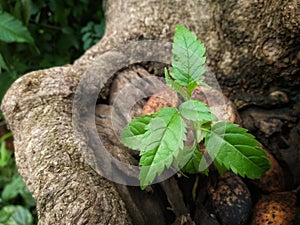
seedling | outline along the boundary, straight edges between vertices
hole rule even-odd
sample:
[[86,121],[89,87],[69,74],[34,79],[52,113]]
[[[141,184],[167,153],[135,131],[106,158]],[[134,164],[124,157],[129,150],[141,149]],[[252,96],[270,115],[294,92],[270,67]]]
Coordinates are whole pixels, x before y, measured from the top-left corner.
[[[164,71],[167,85],[182,96],[185,101],[177,108],[166,107],[161,109],[154,114],[140,116],[132,120],[124,129],[121,134],[121,140],[124,145],[134,150],[140,151],[140,159],[139,164],[141,168],[139,176],[140,180],[140,185],[142,189],[153,182],[157,175],[161,175],[165,169],[172,167],[179,170],[184,173],[203,173],[208,174],[210,159],[220,173],[230,170],[243,177],[253,178],[260,178],[270,167],[270,163],[266,156],[265,151],[260,148],[260,143],[254,139],[254,136],[248,133],[246,129],[240,127],[236,124],[224,121],[218,121],[217,117],[213,115],[210,108],[204,103],[200,101],[192,99],[193,90],[198,86],[208,86],[203,80],[203,76],[205,72],[205,64],[206,58],[204,55],[206,50],[203,43],[198,40],[195,34],[191,33],[188,29],[177,24],[172,47],[172,65],[169,73],[166,67]],[[192,145],[185,146],[188,130],[192,131],[194,139]]]

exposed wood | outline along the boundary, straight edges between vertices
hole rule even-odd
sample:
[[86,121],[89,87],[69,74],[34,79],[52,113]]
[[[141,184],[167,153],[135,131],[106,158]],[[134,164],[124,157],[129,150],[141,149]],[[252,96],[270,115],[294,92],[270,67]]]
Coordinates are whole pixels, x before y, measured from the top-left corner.
[[[137,215],[133,218],[132,214],[139,206],[126,207],[126,201],[124,192],[133,192],[123,187],[117,187],[94,171],[86,162],[79,147],[82,142],[75,136],[72,124],[72,104],[77,85],[87,69],[94,74],[100,71],[96,58],[106,52],[131,41],[144,40],[157,40],[167,42],[171,42],[176,24],[183,24],[197,34],[207,47],[207,60],[210,71],[216,76],[223,91],[236,105],[241,111],[249,107],[272,108],[288,107],[295,110],[292,118],[298,118],[290,122],[292,127],[299,122],[299,102],[300,44],[300,6],[298,0],[258,0],[254,1],[246,0],[217,1],[210,0],[112,0],[105,3],[107,22],[105,35],[101,41],[90,49],[72,65],[31,72],[18,79],[9,90],[3,100],[1,108],[14,135],[16,160],[21,174],[36,200],[39,214],[39,224],[138,224],[147,217]],[[114,80],[104,76],[100,83],[102,100],[108,100],[112,94],[109,86]],[[161,65],[141,65],[154,75],[161,75]],[[291,132],[290,140],[294,139],[299,129]],[[124,156],[124,160],[132,160],[131,156]],[[162,212],[164,218],[170,217]],[[156,207],[162,208],[165,203]],[[163,203],[168,199],[166,195]],[[264,112],[267,117],[269,112]],[[288,150],[294,151],[293,147]]]

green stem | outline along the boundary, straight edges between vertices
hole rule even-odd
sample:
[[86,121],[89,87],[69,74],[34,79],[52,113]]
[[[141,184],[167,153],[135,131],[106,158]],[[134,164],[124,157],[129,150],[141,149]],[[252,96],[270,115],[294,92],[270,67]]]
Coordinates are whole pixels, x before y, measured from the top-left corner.
[[200,130],[205,131],[208,133],[210,133],[212,131],[209,129],[201,127]]
[[194,202],[196,201],[197,193],[197,189],[199,185],[199,174],[197,174],[196,177],[192,190],[192,198]]

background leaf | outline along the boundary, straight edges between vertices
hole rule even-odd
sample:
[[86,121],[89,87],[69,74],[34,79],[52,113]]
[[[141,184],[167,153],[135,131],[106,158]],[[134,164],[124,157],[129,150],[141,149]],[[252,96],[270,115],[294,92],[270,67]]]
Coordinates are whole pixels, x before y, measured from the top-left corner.
[[8,68],[3,58],[1,52],[0,55],[0,74],[2,69],[6,69],[7,71]]
[[7,150],[6,147],[6,143],[5,141],[1,141],[0,144],[0,169],[8,164],[11,160],[12,152]]
[[34,41],[30,33],[27,28],[23,25],[21,21],[15,18],[11,15],[10,14],[3,11],[0,11],[0,40],[4,41],[5,42],[26,42],[33,43]]
[[1,72],[0,77],[0,85],[1,83],[0,92],[0,104],[2,100],[2,99],[4,96],[6,92],[11,85],[14,81],[13,77],[8,75],[8,73]]
[[9,205],[10,206],[6,206],[1,209],[0,214],[5,221],[3,221],[3,224],[8,225],[32,225],[33,223],[33,219],[28,209],[21,206],[17,206]]
[[11,183],[5,186],[4,190],[3,191],[1,197],[4,201],[7,201],[14,198],[20,193],[23,191],[26,186],[25,185],[21,177],[22,176],[16,176],[18,177],[14,177]]
[[25,25],[28,25],[31,15],[31,12],[32,4],[31,0],[21,0],[22,8],[22,18]]
[[24,199],[25,203],[25,205],[29,208],[33,206],[35,206],[36,203],[31,194],[27,188],[21,176],[20,175],[16,175],[18,176],[13,177],[12,181],[4,187],[4,188],[1,195],[2,200],[7,202],[14,199],[15,198],[19,195]]

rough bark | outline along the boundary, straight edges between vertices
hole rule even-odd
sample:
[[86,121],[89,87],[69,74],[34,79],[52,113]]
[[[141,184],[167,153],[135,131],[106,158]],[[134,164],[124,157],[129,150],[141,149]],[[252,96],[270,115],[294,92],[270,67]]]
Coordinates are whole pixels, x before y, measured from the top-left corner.
[[[19,171],[36,200],[39,217],[39,224],[132,224],[124,205],[113,185],[102,177],[97,175],[86,163],[78,149],[78,141],[74,138],[71,118],[72,108],[72,96],[79,78],[71,67],[63,67],[40,71],[36,71],[20,78],[11,88],[8,93],[8,101],[4,100],[3,110],[13,132],[16,158]],[[12,112],[11,116],[5,112]]]
[[[105,2],[107,22],[106,34],[101,41],[90,49],[72,65],[31,72],[14,83],[5,96],[1,107],[15,138],[15,152],[19,171],[36,199],[39,216],[39,224],[139,224],[152,216],[151,211],[147,214],[135,215],[140,206],[138,202],[146,193],[135,194],[135,189],[113,184],[98,174],[87,164],[78,147],[80,142],[73,133],[72,120],[72,103],[77,85],[86,70],[94,66],[97,73],[97,65],[93,64],[97,56],[120,45],[137,40],[150,40],[171,41],[176,24],[183,24],[196,33],[207,47],[207,60],[209,68],[216,76],[225,94],[233,100],[240,110],[245,111],[246,107],[256,106],[270,109],[284,107],[295,109],[290,120],[279,118],[282,122],[288,121],[290,127],[298,123],[299,109],[299,78],[300,46],[299,35],[300,17],[299,0],[258,0],[254,1],[244,0],[221,1],[211,0],[112,0]],[[103,88],[101,95],[102,100],[108,99],[110,94],[110,84],[112,80],[102,83]],[[156,65],[152,66],[147,65],[146,69],[155,75],[159,75],[159,69]],[[299,130],[299,126],[291,132],[292,138],[297,139],[295,135]],[[252,131],[261,130],[263,126],[256,125]],[[160,218],[164,219],[169,216],[161,212]],[[150,204],[160,197],[153,196]],[[136,203],[126,207],[125,202]],[[158,208],[162,209],[165,203],[161,203]],[[171,206],[172,200],[165,196]],[[244,121],[250,118],[245,113]],[[278,150],[281,146],[270,146]],[[178,210],[177,214],[182,214],[184,210]],[[287,146],[292,151],[300,151]],[[266,138],[266,133],[262,132],[262,136]],[[269,115],[267,110],[263,115]]]

